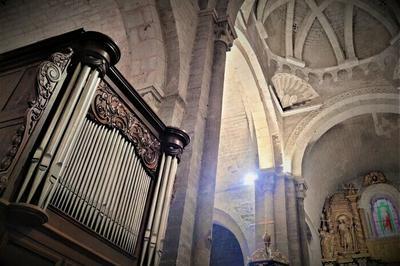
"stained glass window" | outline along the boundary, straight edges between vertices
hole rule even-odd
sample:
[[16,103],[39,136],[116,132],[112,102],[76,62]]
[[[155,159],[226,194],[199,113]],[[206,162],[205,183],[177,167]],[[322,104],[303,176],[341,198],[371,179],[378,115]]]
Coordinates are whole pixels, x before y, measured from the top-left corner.
[[376,234],[379,237],[389,236],[397,234],[400,232],[399,227],[400,229],[399,222],[399,216],[391,201],[385,198],[379,198],[372,202],[373,221]]

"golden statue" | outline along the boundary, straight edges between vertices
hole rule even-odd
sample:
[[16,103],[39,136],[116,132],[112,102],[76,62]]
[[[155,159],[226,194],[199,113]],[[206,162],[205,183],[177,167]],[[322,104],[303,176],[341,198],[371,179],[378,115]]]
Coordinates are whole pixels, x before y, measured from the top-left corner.
[[340,245],[345,253],[350,252],[352,252],[354,249],[353,245],[352,226],[348,224],[346,217],[342,216],[338,219],[338,223],[337,230],[339,234],[339,240]]
[[321,247],[322,257],[325,259],[330,259],[334,257],[335,249],[334,251],[335,245],[335,238],[333,234],[329,232],[326,226],[323,226],[321,230],[319,231],[321,240]]

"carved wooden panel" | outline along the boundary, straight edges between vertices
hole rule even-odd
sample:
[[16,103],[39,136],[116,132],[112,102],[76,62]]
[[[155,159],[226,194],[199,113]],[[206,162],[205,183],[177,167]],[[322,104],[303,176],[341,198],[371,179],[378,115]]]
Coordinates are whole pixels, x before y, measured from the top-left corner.
[[[51,108],[47,108],[49,102],[54,102],[60,88],[57,84],[62,84],[62,81],[65,77],[65,71],[68,64],[73,53],[72,49],[66,49],[66,53],[55,53],[50,57],[49,61],[39,62],[8,72],[1,74],[1,82],[5,87],[7,93],[0,95],[2,107],[0,111],[0,128],[3,128],[0,132],[0,137],[9,140],[7,148],[3,146],[0,155],[0,193],[2,193],[7,186],[10,177],[10,173],[16,165],[18,160],[22,160],[21,165],[25,162],[20,157],[26,145],[32,148],[35,138],[31,139],[32,134],[38,121],[42,118],[43,113],[46,113],[45,118],[49,113]],[[7,129],[7,124],[15,127],[15,130]],[[18,123],[12,122],[23,119],[23,123]],[[44,124],[44,118],[40,124]],[[25,155],[29,152],[28,150]]]
[[160,142],[150,131],[147,127],[138,117],[135,113],[131,111],[118,95],[113,91],[107,83],[101,82],[98,88],[89,112],[89,116],[98,123],[106,125],[110,127],[119,129],[122,134],[134,144],[136,153],[140,157],[143,164],[150,172],[154,173],[157,169],[159,158],[161,151],[161,146]]
[[36,82],[37,64],[18,69],[10,72],[0,74],[0,85],[2,92],[0,95],[0,135],[2,140],[0,144],[0,171],[6,170],[9,166],[13,157],[15,154],[21,140],[24,129],[24,119],[26,111],[29,107],[29,101],[36,97],[37,93],[35,87]]

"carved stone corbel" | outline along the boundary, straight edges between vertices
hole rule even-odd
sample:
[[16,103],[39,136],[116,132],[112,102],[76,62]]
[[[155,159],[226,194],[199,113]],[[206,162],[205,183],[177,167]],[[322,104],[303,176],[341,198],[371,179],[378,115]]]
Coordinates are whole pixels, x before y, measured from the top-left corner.
[[304,199],[306,195],[306,190],[307,192],[308,187],[304,179],[296,179],[295,185],[296,193],[297,198],[301,198]]

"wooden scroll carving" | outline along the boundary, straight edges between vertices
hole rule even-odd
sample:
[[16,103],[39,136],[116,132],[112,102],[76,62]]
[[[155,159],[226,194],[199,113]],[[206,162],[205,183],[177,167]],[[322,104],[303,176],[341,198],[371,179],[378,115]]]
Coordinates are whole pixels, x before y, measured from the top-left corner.
[[70,48],[66,54],[60,53],[56,53],[51,56],[51,60],[43,62],[39,67],[39,71],[37,79],[38,85],[38,97],[30,102],[31,107],[28,112],[27,117],[27,123],[26,123],[28,131],[26,132],[30,135],[36,123],[40,118],[43,111],[46,107],[55,87],[56,83],[59,81],[68,61],[72,55],[72,49]]
[[8,173],[12,164],[15,163],[17,157],[22,151],[21,147],[26,143],[33,131],[37,123],[42,116],[43,111],[45,110],[57,84],[60,80],[73,53],[72,49],[68,48],[65,53],[58,52],[51,55],[50,59],[41,63],[38,68],[37,81],[37,97],[29,102],[29,107],[26,113],[24,126],[19,127],[10,144],[8,151],[0,161],[0,192],[4,190],[8,182]]
[[117,128],[129,140],[133,143],[137,154],[141,159],[144,165],[149,171],[153,173],[156,171],[161,149],[160,141],[155,136],[151,134],[149,130],[129,108],[123,102],[119,96],[102,80],[98,88],[93,102],[89,111],[89,117],[97,122],[108,126],[112,128]]

